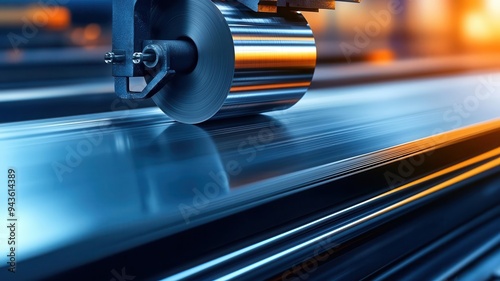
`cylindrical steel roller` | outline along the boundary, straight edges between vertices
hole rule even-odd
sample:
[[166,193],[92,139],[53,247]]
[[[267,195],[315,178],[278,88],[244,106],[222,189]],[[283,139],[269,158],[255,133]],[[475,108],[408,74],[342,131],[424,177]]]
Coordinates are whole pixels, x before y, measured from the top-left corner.
[[196,67],[190,73],[178,73],[153,99],[164,112],[175,120],[186,123],[198,123],[213,118],[252,114],[274,110],[287,109],[296,103],[306,92],[311,82],[316,64],[316,49],[313,34],[302,14],[296,12],[284,14],[266,14],[256,13],[236,1],[206,0],[184,0],[182,1],[155,1],[152,13],[153,39],[162,40],[175,40],[180,39],[192,41],[196,47],[198,56]]

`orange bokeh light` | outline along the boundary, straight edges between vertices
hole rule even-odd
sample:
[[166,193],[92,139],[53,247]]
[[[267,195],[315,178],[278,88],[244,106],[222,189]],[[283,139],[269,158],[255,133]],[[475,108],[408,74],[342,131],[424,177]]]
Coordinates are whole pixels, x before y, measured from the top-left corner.
[[101,27],[97,24],[88,24],[83,31],[83,35],[86,41],[94,41],[98,39],[101,35]]
[[369,53],[368,52],[367,58],[370,62],[378,64],[387,64],[391,62],[395,59],[395,56],[393,51],[389,49],[378,49],[380,50],[375,50]]
[[26,7],[2,7],[0,10],[0,26],[17,26],[32,25],[38,28],[60,30],[68,28],[71,24],[71,13],[69,9],[65,7],[57,7],[38,5],[33,5]]
[[491,35],[490,26],[485,18],[482,13],[478,12],[473,12],[468,14],[464,18],[464,33],[467,38],[483,42],[488,40]]
[[36,23],[37,19],[40,21],[40,26],[48,29],[59,30],[68,28],[71,24],[71,13],[68,8],[64,7],[47,7],[38,5],[36,6],[31,6],[26,12],[28,19],[30,19]]

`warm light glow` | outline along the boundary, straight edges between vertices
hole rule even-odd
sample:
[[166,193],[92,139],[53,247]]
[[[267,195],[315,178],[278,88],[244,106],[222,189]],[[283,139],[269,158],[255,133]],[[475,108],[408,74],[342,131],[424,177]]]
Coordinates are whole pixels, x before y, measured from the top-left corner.
[[310,38],[304,37],[305,38],[296,37],[290,38],[292,37],[281,36],[265,37],[261,36],[243,35],[234,35],[232,39],[236,42],[241,41],[250,41],[250,42],[254,41],[258,42],[259,41],[265,42],[266,41],[290,41],[305,42],[309,42],[310,44],[314,44],[315,42],[314,38]]
[[391,62],[395,59],[395,56],[393,51],[389,49],[379,49],[381,50],[376,50],[369,53],[367,57],[368,61],[378,64],[387,64]]
[[280,46],[255,47],[241,46],[243,47],[237,46],[235,48],[236,69],[251,69],[256,68],[260,69],[265,68],[314,68],[316,65],[316,49],[314,46],[308,47]]
[[86,47],[92,47],[92,45],[96,43],[94,42],[99,39],[102,33],[102,31],[101,27],[97,24],[90,24],[82,28],[78,27],[73,29],[70,35],[71,41],[75,44],[79,45],[83,45]]
[[492,38],[493,40],[500,41],[500,35],[499,37],[500,31],[500,0],[485,0],[486,2],[485,4],[487,12],[489,16],[491,26],[494,38]]
[[[417,1],[407,1],[409,6],[408,8],[410,11],[408,17],[411,23],[414,32],[428,34],[441,34],[446,32],[449,30],[453,7],[451,6],[449,1],[439,0],[440,1],[430,0],[421,0]],[[456,5],[461,5],[457,3]]]
[[89,41],[93,41],[98,39],[100,37],[101,33],[101,27],[97,24],[90,24],[86,26],[83,32],[83,33],[85,40]]
[[[35,24],[39,21],[39,26],[49,29],[59,30],[64,29],[69,27],[71,23],[71,12],[65,7],[51,7],[33,6],[28,9],[28,18],[32,20]],[[43,23],[47,20],[45,24]]]
[[498,0],[485,0],[485,3],[486,9],[489,13],[493,15],[500,16],[500,1]]
[[473,40],[480,41],[487,41],[491,36],[491,28],[483,14],[478,12],[473,12],[465,16],[464,27],[464,31],[466,38]]
[[47,7],[39,5],[24,7],[16,7],[12,8],[8,7],[2,7],[0,10],[0,26],[21,26],[26,25],[26,21],[37,28],[41,28],[59,30],[68,28],[71,23],[71,12],[65,7]]
[[309,87],[311,83],[309,82],[296,82],[295,83],[291,83],[269,84],[253,85],[247,86],[235,86],[231,88],[231,92],[235,92],[254,91],[268,90],[279,89],[293,88],[302,87]]
[[479,47],[495,46],[500,40],[499,34],[500,34],[500,0],[483,0],[469,5],[466,13],[463,18],[463,38],[468,45]]
[[328,18],[332,15],[332,11],[328,10],[320,10],[320,12],[303,12],[303,14],[310,26],[314,33],[317,34],[326,32],[328,29],[329,23]]

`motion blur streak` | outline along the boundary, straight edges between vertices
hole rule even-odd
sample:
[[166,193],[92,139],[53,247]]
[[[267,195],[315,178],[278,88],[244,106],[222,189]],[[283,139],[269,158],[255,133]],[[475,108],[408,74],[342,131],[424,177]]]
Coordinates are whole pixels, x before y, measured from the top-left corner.
[[[309,245],[319,242],[333,235],[374,219],[382,215],[414,202],[439,191],[450,187],[458,183],[462,182],[480,174],[491,170],[496,167],[500,166],[500,158],[498,158],[489,162],[442,183],[392,205],[346,225],[308,241],[264,259],[257,262],[223,277],[216,279],[218,281],[223,281],[232,280],[250,271],[255,270],[262,266]],[[166,280],[176,280],[174,279],[168,279]]]
[[[110,66],[103,63],[103,54],[111,49],[111,0],[70,0],[56,9],[61,15],[42,25],[44,7],[36,6],[37,0],[5,0],[0,6],[0,172],[13,167],[19,174],[18,204],[20,223],[17,279],[75,280],[109,280],[124,271],[137,280],[176,280],[184,277],[195,280],[237,279],[264,280],[277,276],[276,281],[299,266],[319,264],[306,280],[373,280],[372,276],[398,276],[384,280],[441,280],[430,276],[451,268],[472,269],[477,251],[499,249],[500,217],[500,9],[499,0],[402,0],[364,1],[357,5],[337,1],[337,10],[295,15],[288,19],[253,13],[236,7],[232,0],[186,0],[156,1],[154,38],[185,39],[194,26],[180,26],[175,20],[192,15],[191,23],[206,17],[207,23],[199,26],[224,33],[222,44],[202,28],[196,46],[215,46],[205,53],[207,67],[185,82],[186,91],[176,91],[179,99],[193,92],[188,87],[205,78],[207,82],[227,81],[224,117],[232,117],[194,126],[176,123],[152,102],[125,101],[115,97]],[[9,280],[5,253],[0,253],[0,280]],[[174,8],[201,7],[203,2],[214,9],[177,12]],[[205,99],[219,93],[200,86],[199,95]],[[493,280],[492,270],[480,268],[486,278],[464,278],[475,280]],[[217,68],[217,64],[229,58],[231,68]],[[132,88],[143,89],[145,82],[141,78]],[[240,118],[231,114],[244,111],[250,115]],[[446,280],[462,280],[449,275]],[[390,3],[401,4],[391,10]]]
[[468,160],[452,166],[441,170],[402,186],[380,195],[369,200],[370,201],[408,188],[440,177],[444,175],[448,174],[481,162],[500,155],[500,148],[493,150],[486,153],[470,159]]
[[314,44],[314,39],[312,38],[295,37],[279,36],[268,37],[264,37],[253,35],[248,35],[240,34],[242,35],[235,34],[237,35],[233,35],[233,40],[236,41],[244,41],[253,42],[257,44],[261,41],[265,42],[266,41],[292,41],[296,43],[294,44]]
[[431,194],[452,186],[455,184],[462,182],[500,166],[500,158],[497,158],[462,174],[456,177],[446,181],[427,190],[416,195],[410,197],[400,202],[378,212],[372,215],[375,217],[380,214],[397,208],[422,198]]
[[240,92],[249,91],[268,90],[284,88],[283,89],[289,88],[302,87],[309,87],[311,83],[307,82],[297,82],[293,83],[272,84],[254,85],[256,86],[235,86],[231,88],[231,92]]
[[[250,47],[249,45],[243,46],[239,46],[235,46],[236,57],[236,69],[250,69],[269,68],[273,69],[278,68],[314,68],[316,65],[316,51],[315,47],[272,46],[265,46],[261,47],[257,46]],[[255,63],[261,60],[265,62]]]
[[401,201],[397,203],[356,221],[350,223],[342,227],[301,244],[291,248],[285,251],[269,257],[249,266],[217,279],[217,281],[222,281],[231,280],[240,276],[251,270],[254,270],[259,267],[274,260],[278,259],[283,256],[291,253],[303,247],[320,241],[335,234],[346,230],[360,224],[376,218],[386,213],[406,205],[444,189],[483,173],[484,173],[496,167],[500,166],[500,158],[498,158],[462,174],[461,175],[435,186],[415,195]]
[[[380,211],[345,226],[345,228],[351,227],[363,222],[374,218],[382,214],[417,200],[454,184],[460,182],[491,169],[499,165],[500,158],[476,168],[472,167],[492,158],[500,156],[500,148],[497,148],[454,165],[443,169],[391,190],[351,206],[295,229],[286,232],[227,255],[184,271],[163,280],[164,281],[180,280],[201,272],[209,268],[256,250],[271,243],[275,243],[300,232],[306,231],[326,221],[365,206],[368,204],[387,197],[392,194],[411,188],[423,183],[428,183],[437,178],[448,175],[468,167],[473,169],[467,172],[401,201]],[[467,138],[472,136],[474,132],[481,134],[487,131],[500,128],[500,119],[495,121],[466,128],[443,134],[437,138],[445,141],[438,144],[430,145],[429,138],[413,142],[391,149],[396,151],[404,146],[426,148],[419,153],[422,153],[435,149],[444,144],[449,145],[457,142],[461,139]],[[240,272],[225,276],[216,280],[229,280],[237,277],[247,271],[252,270],[283,255],[288,254],[293,251],[286,251],[252,266],[244,269]],[[418,153],[412,153],[407,155],[408,158]],[[390,161],[388,157],[383,157],[386,161]],[[338,230],[339,231],[344,230],[344,227]],[[401,154],[396,157],[403,157]],[[373,154],[373,158],[377,158]],[[318,239],[324,239],[324,237]]]

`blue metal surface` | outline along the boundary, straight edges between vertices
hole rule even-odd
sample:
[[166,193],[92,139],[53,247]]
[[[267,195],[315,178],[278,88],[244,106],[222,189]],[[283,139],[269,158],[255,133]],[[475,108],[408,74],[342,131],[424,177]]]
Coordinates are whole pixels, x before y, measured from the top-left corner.
[[[286,111],[222,122],[212,122],[198,126],[175,123],[156,108],[133,109],[136,105],[123,103],[120,111],[11,123],[0,125],[0,169],[15,168],[19,175],[18,205],[22,228],[19,234],[19,256],[20,262],[80,243],[91,243],[93,250],[60,262],[70,267],[201,224],[319,181],[331,178],[373,161],[371,153],[440,133],[500,118],[500,73],[479,74],[329,89],[311,90],[296,107]],[[472,95],[477,91],[487,99],[481,100]],[[46,268],[43,273],[55,272],[58,268]]]

